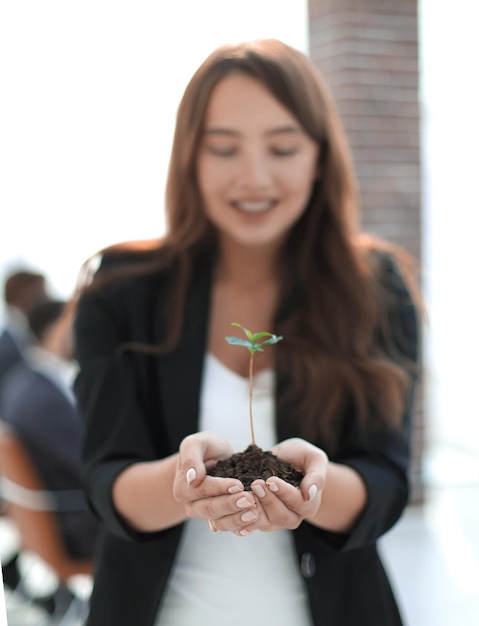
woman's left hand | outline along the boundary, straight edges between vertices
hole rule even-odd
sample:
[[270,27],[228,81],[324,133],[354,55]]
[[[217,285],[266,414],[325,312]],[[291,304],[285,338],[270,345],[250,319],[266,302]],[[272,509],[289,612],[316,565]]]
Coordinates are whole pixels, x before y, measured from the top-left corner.
[[305,519],[314,517],[321,504],[322,491],[325,485],[328,462],[328,458],[325,452],[305,440],[298,438],[292,438],[278,444],[271,450],[275,455],[290,463],[304,475],[299,489],[277,477],[272,477],[265,480],[255,480],[251,486],[257,502],[257,519],[244,530],[251,532],[255,530],[270,531],[285,529],[296,529]]

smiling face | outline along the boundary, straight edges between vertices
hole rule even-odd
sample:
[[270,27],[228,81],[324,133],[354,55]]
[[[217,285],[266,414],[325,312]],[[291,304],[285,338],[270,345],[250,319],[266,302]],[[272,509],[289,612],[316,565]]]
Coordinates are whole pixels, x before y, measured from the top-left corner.
[[233,74],[221,80],[213,91],[207,109],[203,134],[197,159],[198,182],[206,215],[217,230],[222,244],[230,242],[251,247],[277,247],[304,212],[311,194],[313,184],[317,176],[318,146],[304,131],[295,117],[275,99],[259,81],[244,74]]

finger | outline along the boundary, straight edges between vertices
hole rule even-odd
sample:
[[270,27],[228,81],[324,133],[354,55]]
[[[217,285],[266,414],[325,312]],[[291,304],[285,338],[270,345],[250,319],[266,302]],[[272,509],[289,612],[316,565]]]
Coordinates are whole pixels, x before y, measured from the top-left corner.
[[328,461],[328,457],[324,451],[309,443],[300,439],[291,439],[280,443],[274,449],[274,453],[292,464],[303,472],[304,477],[300,484],[300,488],[304,501],[311,501],[315,499],[317,494],[321,492],[325,484]]
[[[300,490],[277,477],[271,477],[262,485],[260,481],[255,481],[252,485],[253,492],[257,495],[258,507],[260,506],[264,511],[264,516],[260,516],[259,521],[254,527],[264,530],[293,529],[298,527],[302,520],[314,514],[320,504],[320,498],[316,491],[312,500],[305,501]],[[269,523],[269,528],[264,525]]]
[[211,463],[223,458],[226,458],[232,454],[233,450],[226,440],[213,433],[205,432],[201,433],[197,433],[188,436],[181,442],[179,452],[178,471],[184,475],[186,482],[190,485],[195,485],[200,483],[206,475],[206,466]]
[[225,516],[215,521],[216,525],[223,530],[244,536],[251,533],[254,528],[253,526],[259,519],[259,512],[257,506],[254,506],[233,515]]
[[217,530],[233,532],[237,534],[244,528],[258,519],[258,514],[256,511],[256,503],[252,493],[248,493],[239,498],[235,498],[231,501],[227,502],[224,498],[217,498],[214,500],[192,503],[190,517],[202,518],[208,520],[209,526],[213,525]]
[[219,496],[234,495],[244,492],[244,486],[238,479],[230,478],[217,477],[206,475],[202,481],[196,488],[193,484],[188,486],[183,480],[183,486],[191,495],[192,499],[198,500],[213,499]]
[[298,515],[297,506],[298,502],[302,503],[302,498],[298,489],[284,482],[285,491],[289,486],[292,490],[294,495],[289,502],[277,496],[279,492],[272,491],[265,481],[258,480],[253,483],[251,487],[257,498],[258,521],[253,525],[253,529],[265,531],[271,531],[281,529],[296,529],[302,521],[302,517]]
[[210,527],[211,532],[216,533],[217,533],[219,529],[216,527],[213,521],[214,520],[208,519],[209,529]]
[[[269,477],[266,482],[267,493],[271,494],[269,497],[273,496],[287,506],[292,507],[296,510],[300,505],[309,500],[309,494],[305,499],[301,490],[301,489],[294,486],[276,476]],[[314,483],[310,486],[312,487],[311,492],[313,496],[316,495],[317,490]]]
[[323,450],[304,440],[299,438],[293,438],[285,440],[274,446],[272,452],[276,455],[292,464],[305,474],[316,470],[320,470],[328,463],[328,458],[326,454]]
[[214,499],[223,496],[229,496],[238,494],[243,492],[244,488],[243,484],[239,480],[232,478],[212,477],[207,474],[199,484],[196,479],[190,484],[183,470],[178,470],[173,483],[173,494],[176,500],[186,503],[192,503],[209,499]]

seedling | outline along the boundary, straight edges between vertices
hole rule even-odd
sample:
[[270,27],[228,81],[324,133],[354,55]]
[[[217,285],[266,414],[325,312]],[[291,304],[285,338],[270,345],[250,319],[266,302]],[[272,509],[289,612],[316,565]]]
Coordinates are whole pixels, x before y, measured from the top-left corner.
[[262,332],[254,333],[236,322],[232,322],[231,326],[237,327],[243,330],[247,338],[246,340],[233,336],[229,336],[225,337],[226,341],[232,345],[239,345],[247,348],[250,352],[249,369],[249,413],[251,437],[252,446],[256,445],[254,429],[253,414],[252,406],[253,402],[253,377],[254,357],[257,352],[263,352],[265,346],[276,344],[284,338],[268,332]]
[[299,486],[304,475],[289,462],[276,456],[271,450],[264,450],[256,445],[254,430],[252,405],[253,395],[253,375],[254,357],[257,352],[262,352],[266,346],[278,343],[283,338],[267,332],[254,333],[234,321],[231,325],[242,329],[246,336],[246,340],[233,336],[225,337],[226,341],[233,345],[239,345],[247,348],[250,354],[249,367],[249,408],[251,439],[251,444],[242,452],[238,452],[225,459],[220,459],[211,467],[207,468],[207,473],[212,476],[236,478],[243,483],[245,490],[251,490],[251,483],[257,479],[267,480],[270,476],[276,476],[297,487]]

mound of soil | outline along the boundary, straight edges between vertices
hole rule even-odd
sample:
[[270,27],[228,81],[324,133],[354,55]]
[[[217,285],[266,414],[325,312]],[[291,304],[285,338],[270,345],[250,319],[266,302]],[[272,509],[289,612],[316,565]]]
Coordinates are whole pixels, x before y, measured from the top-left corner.
[[236,453],[226,459],[218,461],[213,467],[209,468],[207,473],[212,476],[237,478],[243,483],[245,490],[251,491],[251,483],[258,478],[266,480],[272,476],[276,476],[297,487],[298,487],[304,475],[297,470],[288,462],[281,459],[269,451],[265,451],[255,445],[250,445],[242,452]]

